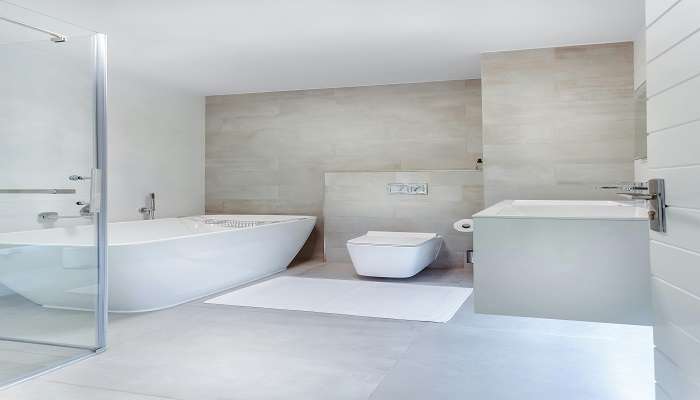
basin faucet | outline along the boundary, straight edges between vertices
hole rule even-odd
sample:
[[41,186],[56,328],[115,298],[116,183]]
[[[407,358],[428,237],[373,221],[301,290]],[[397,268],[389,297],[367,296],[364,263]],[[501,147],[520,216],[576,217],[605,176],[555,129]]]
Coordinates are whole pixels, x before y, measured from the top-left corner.
[[150,220],[155,219],[155,213],[156,209],[155,202],[155,193],[150,193],[147,198],[146,202],[146,206],[139,208],[139,212],[143,215],[144,220]]

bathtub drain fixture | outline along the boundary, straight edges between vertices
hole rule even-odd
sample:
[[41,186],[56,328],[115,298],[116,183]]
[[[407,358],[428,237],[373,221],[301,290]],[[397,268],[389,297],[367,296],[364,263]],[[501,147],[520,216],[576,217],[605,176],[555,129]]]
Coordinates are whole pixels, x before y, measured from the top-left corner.
[[271,221],[250,221],[238,220],[218,219],[208,218],[203,220],[204,224],[215,225],[228,228],[243,228],[254,227],[267,224],[274,223]]

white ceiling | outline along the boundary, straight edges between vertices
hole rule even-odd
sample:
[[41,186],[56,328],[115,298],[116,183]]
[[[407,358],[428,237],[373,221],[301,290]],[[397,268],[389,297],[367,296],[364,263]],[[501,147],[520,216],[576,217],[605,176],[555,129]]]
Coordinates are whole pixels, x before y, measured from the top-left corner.
[[475,78],[480,74],[479,56],[481,52],[632,40],[643,27],[643,0],[223,0],[14,0],[14,2],[94,30],[108,33],[111,68],[125,69],[163,83],[204,95],[352,86]]

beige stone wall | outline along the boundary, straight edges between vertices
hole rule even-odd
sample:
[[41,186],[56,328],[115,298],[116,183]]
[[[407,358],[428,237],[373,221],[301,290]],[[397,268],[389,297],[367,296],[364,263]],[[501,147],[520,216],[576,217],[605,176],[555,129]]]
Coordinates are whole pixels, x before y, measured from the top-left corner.
[[[481,153],[481,94],[480,81],[472,80],[350,88],[219,96],[208,97],[206,111],[206,208],[208,213],[285,213],[317,215],[320,219],[317,230],[304,251],[305,256],[323,254],[322,218],[324,191],[324,171],[397,171],[443,169],[472,169]],[[373,211],[370,206],[366,211],[368,215]]]
[[597,190],[599,184],[633,180],[634,145],[633,43],[618,43],[483,54],[482,59],[483,107],[485,169],[484,174],[486,206],[505,199],[594,199],[617,198],[614,194]]
[[[443,238],[443,246],[435,267],[460,267],[464,265],[464,250],[472,247],[472,234],[458,233],[451,227],[456,220],[469,217],[483,208],[482,172],[478,171],[453,170],[449,171],[387,172],[331,172],[325,174],[325,203],[324,207],[325,253],[327,261],[345,262],[350,260],[345,244],[349,239],[363,235],[370,230],[377,230],[439,233]],[[428,195],[409,195],[387,194],[388,183],[428,183]]]

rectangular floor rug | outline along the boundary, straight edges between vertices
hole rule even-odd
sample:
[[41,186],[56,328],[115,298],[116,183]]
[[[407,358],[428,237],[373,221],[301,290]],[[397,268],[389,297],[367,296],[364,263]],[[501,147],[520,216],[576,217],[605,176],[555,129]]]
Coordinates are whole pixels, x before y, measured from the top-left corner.
[[284,276],[272,279],[210,299],[205,303],[228,305],[349,315],[382,318],[436,322],[448,322],[472,293],[472,289],[468,288],[353,280],[322,279]]

